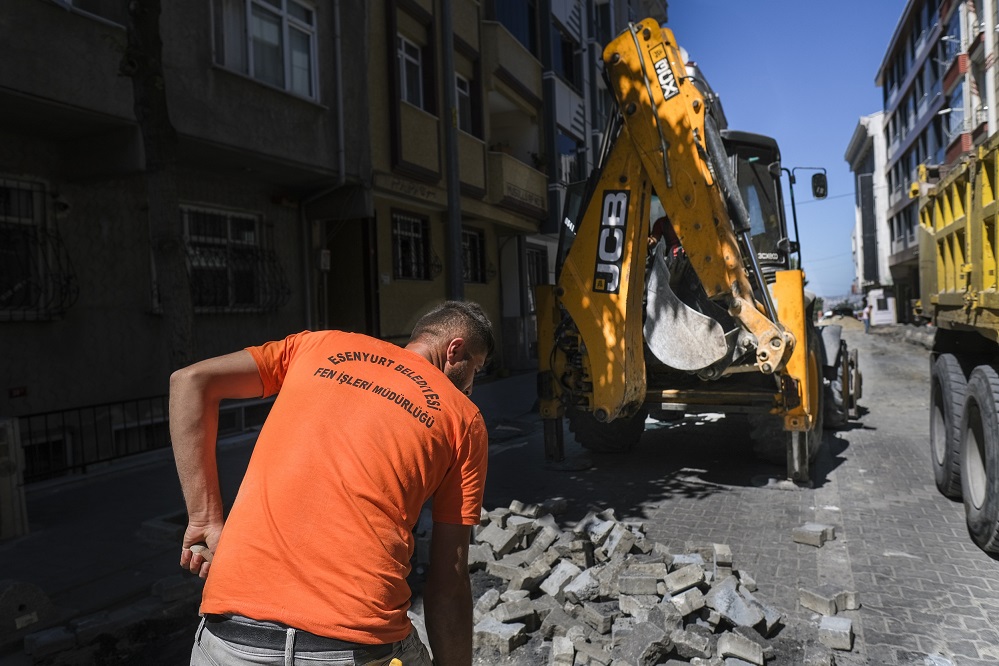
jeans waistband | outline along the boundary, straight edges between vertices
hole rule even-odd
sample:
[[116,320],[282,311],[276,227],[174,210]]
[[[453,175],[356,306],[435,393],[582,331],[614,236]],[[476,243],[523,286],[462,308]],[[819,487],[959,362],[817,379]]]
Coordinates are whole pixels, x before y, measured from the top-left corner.
[[[222,615],[205,615],[205,628],[216,637],[226,641],[252,647],[279,650],[285,650],[287,638],[287,630],[281,628],[241,622]],[[370,658],[375,659],[387,656],[393,651],[395,644],[365,644],[352,642],[321,636],[302,630],[295,629],[294,646],[296,652],[356,651],[360,651]]]

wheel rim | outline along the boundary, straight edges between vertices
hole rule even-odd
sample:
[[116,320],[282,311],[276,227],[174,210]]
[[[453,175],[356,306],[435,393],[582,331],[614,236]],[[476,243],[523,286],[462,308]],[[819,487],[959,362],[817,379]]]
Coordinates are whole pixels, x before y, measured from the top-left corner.
[[967,434],[965,438],[962,458],[963,466],[962,472],[966,478],[969,498],[976,509],[981,509],[985,502],[987,481],[984,460],[984,442],[980,410],[977,404],[969,401],[966,407],[968,422]]
[[945,432],[945,417],[941,403],[939,388],[934,383],[934,395],[930,426],[930,440],[933,456],[937,465],[940,466],[944,465],[945,450],[941,440]]

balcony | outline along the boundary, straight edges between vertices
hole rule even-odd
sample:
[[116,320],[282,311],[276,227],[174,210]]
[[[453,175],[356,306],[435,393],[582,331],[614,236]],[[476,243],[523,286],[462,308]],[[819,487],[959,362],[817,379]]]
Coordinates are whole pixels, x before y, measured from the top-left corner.
[[485,88],[491,91],[496,89],[498,84],[503,84],[518,95],[531,106],[540,107],[543,96],[541,63],[501,24],[493,21],[483,21],[481,35],[482,60]]
[[399,104],[399,133],[396,139],[398,153],[395,166],[404,172],[409,172],[413,175],[420,176],[425,180],[431,180],[441,173],[439,142],[439,121],[437,117],[413,105],[404,102]]
[[547,177],[542,173],[530,167],[507,153],[489,151],[488,156],[488,202],[508,209],[514,212],[539,220],[545,219],[547,213]]
[[463,193],[476,198],[480,198],[486,193],[485,143],[471,134],[461,131],[457,133],[458,139],[458,156],[460,168],[460,181]]

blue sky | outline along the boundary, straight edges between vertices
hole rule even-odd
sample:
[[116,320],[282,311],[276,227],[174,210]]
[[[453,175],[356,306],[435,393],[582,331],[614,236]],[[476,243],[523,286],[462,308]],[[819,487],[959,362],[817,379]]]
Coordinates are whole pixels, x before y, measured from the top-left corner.
[[854,223],[854,181],[843,154],[861,116],[882,110],[882,93],[874,80],[896,25],[906,4],[905,0],[839,0],[830,3],[811,0],[669,0],[667,25],[721,98],[731,128],[771,135],[780,143],[783,166],[822,166],[828,170],[829,197],[821,202],[812,200],[809,183],[811,172],[799,172],[795,196],[808,287],[822,297],[846,295],[854,278],[850,239]]

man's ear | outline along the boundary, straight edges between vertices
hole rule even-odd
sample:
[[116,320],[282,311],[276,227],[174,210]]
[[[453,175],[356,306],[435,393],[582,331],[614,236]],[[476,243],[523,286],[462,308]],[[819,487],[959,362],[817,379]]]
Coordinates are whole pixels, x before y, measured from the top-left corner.
[[446,361],[451,364],[454,365],[464,360],[466,356],[465,343],[463,339],[459,337],[451,340],[446,349]]

